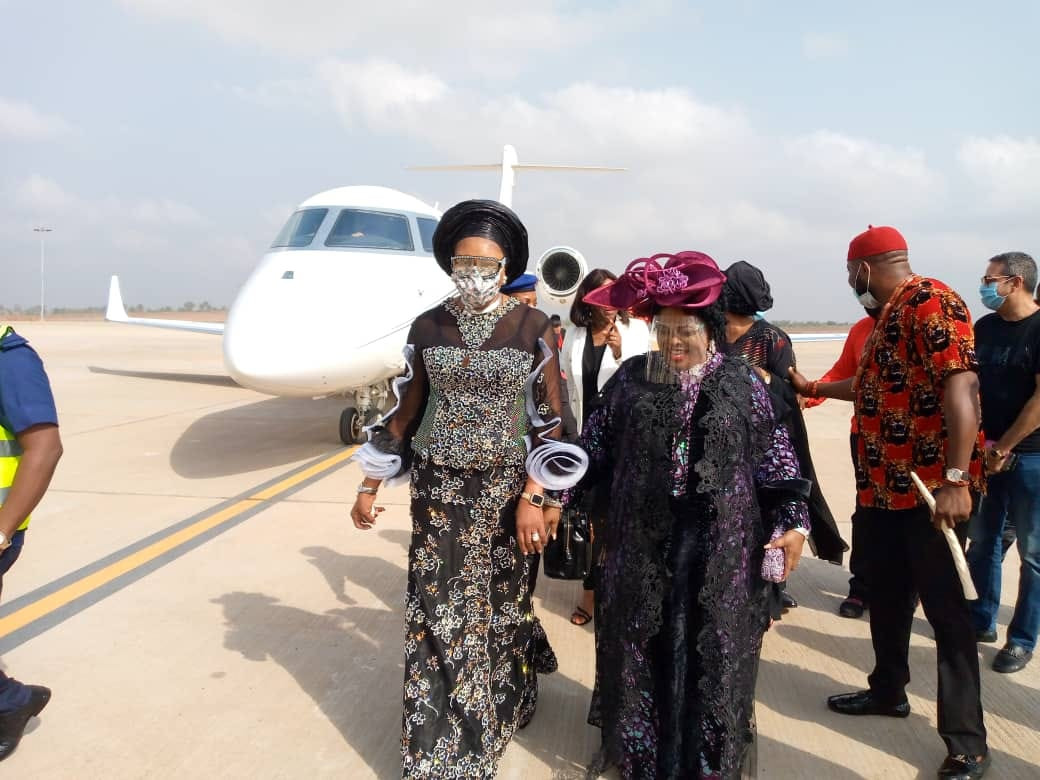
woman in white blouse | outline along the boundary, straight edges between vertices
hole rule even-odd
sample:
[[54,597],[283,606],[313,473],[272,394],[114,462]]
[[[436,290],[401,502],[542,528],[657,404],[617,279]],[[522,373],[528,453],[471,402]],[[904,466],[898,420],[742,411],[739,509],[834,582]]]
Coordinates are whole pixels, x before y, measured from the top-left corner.
[[[617,275],[605,269],[592,269],[578,287],[570,313],[572,325],[567,331],[561,352],[561,367],[567,378],[567,390],[570,404],[580,432],[589,411],[590,403],[626,359],[646,353],[649,346],[649,329],[644,322],[625,313],[589,305],[582,299],[590,292],[615,280]],[[570,621],[576,625],[584,625],[592,619],[594,598],[591,579],[587,579],[582,601],[574,610]]]

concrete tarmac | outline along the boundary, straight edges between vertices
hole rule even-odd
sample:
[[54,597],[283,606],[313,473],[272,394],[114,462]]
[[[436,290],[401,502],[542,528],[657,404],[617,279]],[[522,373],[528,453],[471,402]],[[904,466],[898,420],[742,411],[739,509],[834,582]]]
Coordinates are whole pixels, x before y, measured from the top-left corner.
[[[53,699],[0,770],[5,778],[389,778],[398,777],[404,588],[410,526],[406,489],[385,490],[379,500],[387,509],[374,530],[359,533],[347,518],[360,475],[337,440],[340,401],[275,399],[235,386],[223,373],[220,338],[99,323],[16,323],[45,359],[57,397],[65,452],[51,489],[34,516],[23,555],[5,578],[0,620],[0,656],[8,674],[53,688]],[[936,733],[934,645],[927,620],[918,612],[911,648],[910,719],[846,718],[827,711],[826,696],[863,687],[873,661],[867,621],[842,619],[835,612],[847,589],[847,570],[806,557],[788,586],[800,604],[766,635],[758,686],[760,778],[932,778],[946,751]],[[500,765],[501,778],[578,778],[597,744],[598,731],[584,723],[595,668],[591,630],[567,622],[581,585],[539,578],[537,607],[560,661],[559,672],[542,678],[539,710],[531,726],[514,738]],[[1040,661],[1011,676],[989,669],[1013,609],[1019,560],[1014,550],[1006,560],[998,645],[979,645],[994,778],[1040,778]],[[849,404],[830,402],[806,413],[821,484],[847,537],[854,493],[848,450]],[[841,344],[798,345],[799,362],[807,375],[817,376],[832,364]]]

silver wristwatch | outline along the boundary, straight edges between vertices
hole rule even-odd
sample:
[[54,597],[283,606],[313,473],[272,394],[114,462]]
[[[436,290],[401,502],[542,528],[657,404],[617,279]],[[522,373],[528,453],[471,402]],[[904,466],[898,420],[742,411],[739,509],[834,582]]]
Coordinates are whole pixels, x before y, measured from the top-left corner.
[[947,468],[944,473],[944,481],[954,485],[969,485],[971,481],[971,476],[969,472],[954,468]]
[[357,486],[357,494],[377,495],[378,491],[378,488],[368,486],[362,483]]

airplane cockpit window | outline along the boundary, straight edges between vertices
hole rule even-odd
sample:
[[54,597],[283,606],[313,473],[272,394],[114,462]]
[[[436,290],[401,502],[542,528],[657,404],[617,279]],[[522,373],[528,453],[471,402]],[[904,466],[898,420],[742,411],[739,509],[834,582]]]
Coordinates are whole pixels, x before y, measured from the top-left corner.
[[293,213],[272,244],[272,248],[288,247],[293,248],[303,248],[309,246],[313,240],[328,212],[326,208],[303,209]]
[[414,246],[408,220],[404,215],[351,209],[344,209],[338,217],[324,244],[329,247],[340,247],[413,251]]
[[422,247],[427,253],[433,253],[433,235],[439,220],[428,218],[418,217],[417,221],[419,229]]

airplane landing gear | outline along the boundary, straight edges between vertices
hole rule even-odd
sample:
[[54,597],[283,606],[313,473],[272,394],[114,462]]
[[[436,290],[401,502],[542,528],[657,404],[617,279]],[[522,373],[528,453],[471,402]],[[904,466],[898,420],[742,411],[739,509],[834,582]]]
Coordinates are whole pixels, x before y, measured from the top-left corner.
[[385,404],[389,395],[389,381],[379,385],[367,387],[353,391],[354,405],[346,408],[341,414],[339,429],[341,441],[347,445],[364,443],[367,438],[362,428],[374,424],[380,417],[380,410]]
[[363,429],[365,422],[361,413],[356,407],[347,407],[341,414],[339,426],[339,433],[342,442],[347,445],[362,443],[364,439]]

